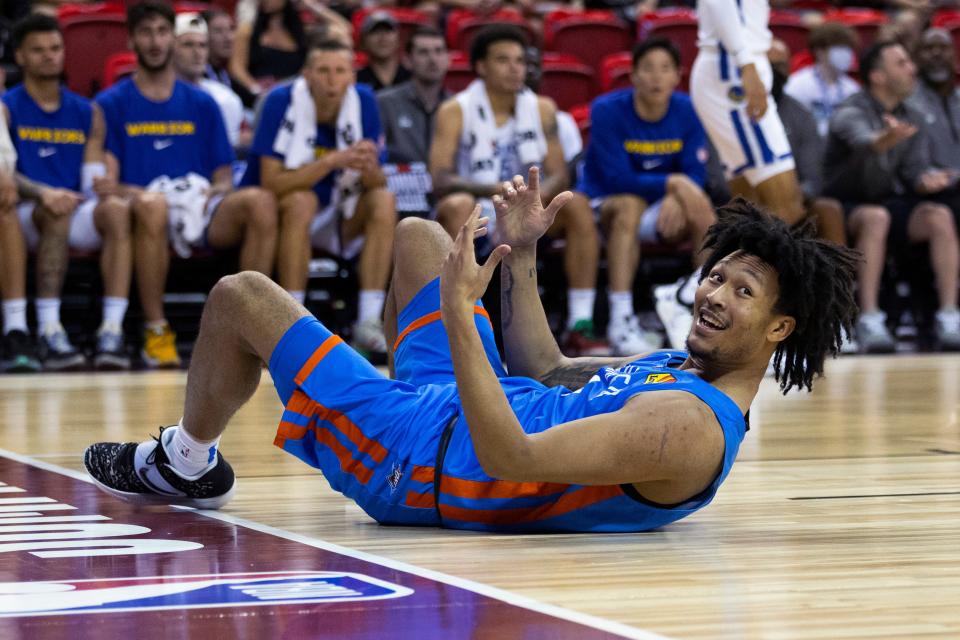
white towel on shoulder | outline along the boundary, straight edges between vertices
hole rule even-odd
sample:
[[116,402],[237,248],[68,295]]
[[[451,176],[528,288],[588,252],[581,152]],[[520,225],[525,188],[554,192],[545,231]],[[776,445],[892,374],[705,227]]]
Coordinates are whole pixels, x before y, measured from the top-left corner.
[[[493,111],[482,79],[477,79],[456,96],[464,118],[461,133],[461,145],[467,153],[469,176],[471,180],[482,183],[494,183],[500,180],[501,160],[494,152],[497,128]],[[525,87],[516,97],[514,112],[517,148],[520,164],[526,169],[535,164],[542,164],[547,152],[547,144],[542,125],[537,95]]]
[[[272,149],[283,157],[285,169],[297,169],[315,160],[315,145],[317,133],[317,121],[315,104],[305,79],[299,76],[293,83],[291,91],[291,101],[284,115]],[[355,87],[351,85],[344,94],[336,123],[336,149],[345,150],[360,140],[362,135],[361,102]],[[339,210],[343,218],[352,218],[360,192],[360,172],[350,169],[338,170],[335,180],[331,203],[320,203],[332,205]]]

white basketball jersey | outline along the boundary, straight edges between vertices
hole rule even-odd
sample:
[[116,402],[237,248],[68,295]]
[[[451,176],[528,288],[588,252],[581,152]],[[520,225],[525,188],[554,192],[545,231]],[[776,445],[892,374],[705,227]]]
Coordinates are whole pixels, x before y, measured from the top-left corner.
[[772,36],[768,26],[770,9],[769,0],[697,0],[698,26],[698,45],[701,50],[729,54],[738,66],[742,66],[761,56],[765,57],[771,45]]

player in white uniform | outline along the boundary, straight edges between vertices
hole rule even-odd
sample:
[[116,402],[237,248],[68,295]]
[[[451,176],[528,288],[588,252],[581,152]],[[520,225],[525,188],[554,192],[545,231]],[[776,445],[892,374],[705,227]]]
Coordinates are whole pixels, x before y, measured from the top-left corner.
[[[699,53],[691,71],[690,92],[695,110],[719,155],[732,193],[759,203],[790,224],[800,221],[805,215],[802,196],[789,143],[770,92],[772,85],[772,71],[766,56],[773,37],[768,27],[769,0],[697,0]],[[674,284],[655,288],[657,310],[674,348],[683,349],[684,344],[674,344],[674,336],[687,336],[693,319],[690,310],[695,283],[686,278]]]

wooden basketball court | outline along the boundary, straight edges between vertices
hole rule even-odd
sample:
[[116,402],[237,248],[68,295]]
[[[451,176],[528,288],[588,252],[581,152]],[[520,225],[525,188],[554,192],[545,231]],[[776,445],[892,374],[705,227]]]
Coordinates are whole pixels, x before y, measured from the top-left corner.
[[[221,449],[239,475],[237,497],[212,522],[234,526],[243,523],[315,545],[341,545],[358,557],[379,556],[382,566],[409,566],[496,588],[501,599],[544,603],[544,615],[588,614],[584,621],[609,620],[605,633],[639,637],[712,638],[956,638],[960,636],[960,362],[957,356],[903,355],[891,357],[847,357],[830,363],[814,394],[792,393],[784,399],[772,381],[765,381],[751,414],[751,424],[732,474],[709,507],[690,518],[652,533],[609,535],[489,535],[451,531],[377,526],[350,502],[329,490],[318,473],[271,445],[281,407],[266,373],[256,396],[229,428]],[[91,441],[140,440],[180,418],[186,373],[161,373],[0,376],[0,448],[43,464],[81,472],[81,452]],[[434,637],[512,638],[594,637],[590,634],[504,626],[515,614],[485,607],[484,614]],[[44,575],[42,561],[8,544],[0,544],[0,583],[96,578],[101,575]],[[9,620],[1,621],[2,637],[79,637],[99,627],[92,622],[46,626],[40,636]],[[353,611],[363,638],[395,638],[402,628],[365,608]],[[256,572],[314,570],[316,566],[271,566],[270,540],[262,539],[249,559]],[[361,637],[314,624],[286,627],[270,637]],[[166,575],[172,571],[163,554],[136,555],[135,575]],[[21,487],[46,472],[30,465],[8,469],[0,482]],[[231,618],[233,637],[263,637],[258,617]],[[162,509],[150,535],[161,538],[163,526],[180,527],[179,511]],[[0,513],[0,542],[9,543],[25,530],[9,524],[10,513]],[[97,493],[97,513],[111,514],[117,500]],[[441,624],[428,606],[417,617],[430,628]],[[164,637],[199,635],[201,627],[188,626]],[[93,499],[84,491],[70,489],[75,506]],[[53,473],[51,482],[79,482]],[[97,564],[71,564],[86,572]]]

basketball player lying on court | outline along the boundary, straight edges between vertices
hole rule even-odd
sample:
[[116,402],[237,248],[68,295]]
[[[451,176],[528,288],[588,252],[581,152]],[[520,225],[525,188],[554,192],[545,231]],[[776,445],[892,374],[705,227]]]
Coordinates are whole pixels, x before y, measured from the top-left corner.
[[[396,231],[396,260],[385,325],[396,378],[386,378],[266,277],[250,272],[223,278],[210,293],[190,367],[183,419],[147,443],[96,443],[85,451],[85,467],[101,488],[126,500],[218,508],[231,498],[235,475],[216,447],[229,419],[256,389],[265,359],[285,408],[274,444],[321,470],[328,482],[382,524],[426,525],[490,531],[565,531],[616,532],[652,530],[684,517],[707,505],[729,472],[747,428],[745,417],[773,353],[781,389],[810,387],[828,355],[839,350],[841,325],[849,330],[855,311],[852,285],[857,256],[851,250],[813,239],[739,199],[721,210],[704,243],[710,252],[695,299],[695,321],[684,352],[659,351],[626,358],[565,358],[549,331],[537,290],[535,245],[570,195],[561,193],[544,209],[540,200],[538,171],[531,168],[528,187],[520,175],[504,185],[496,205],[501,243],[482,266],[475,261],[473,238],[485,233],[477,208],[453,242],[438,224],[418,219],[403,220]],[[502,324],[509,376],[498,358],[492,327],[479,299],[502,259]]]

